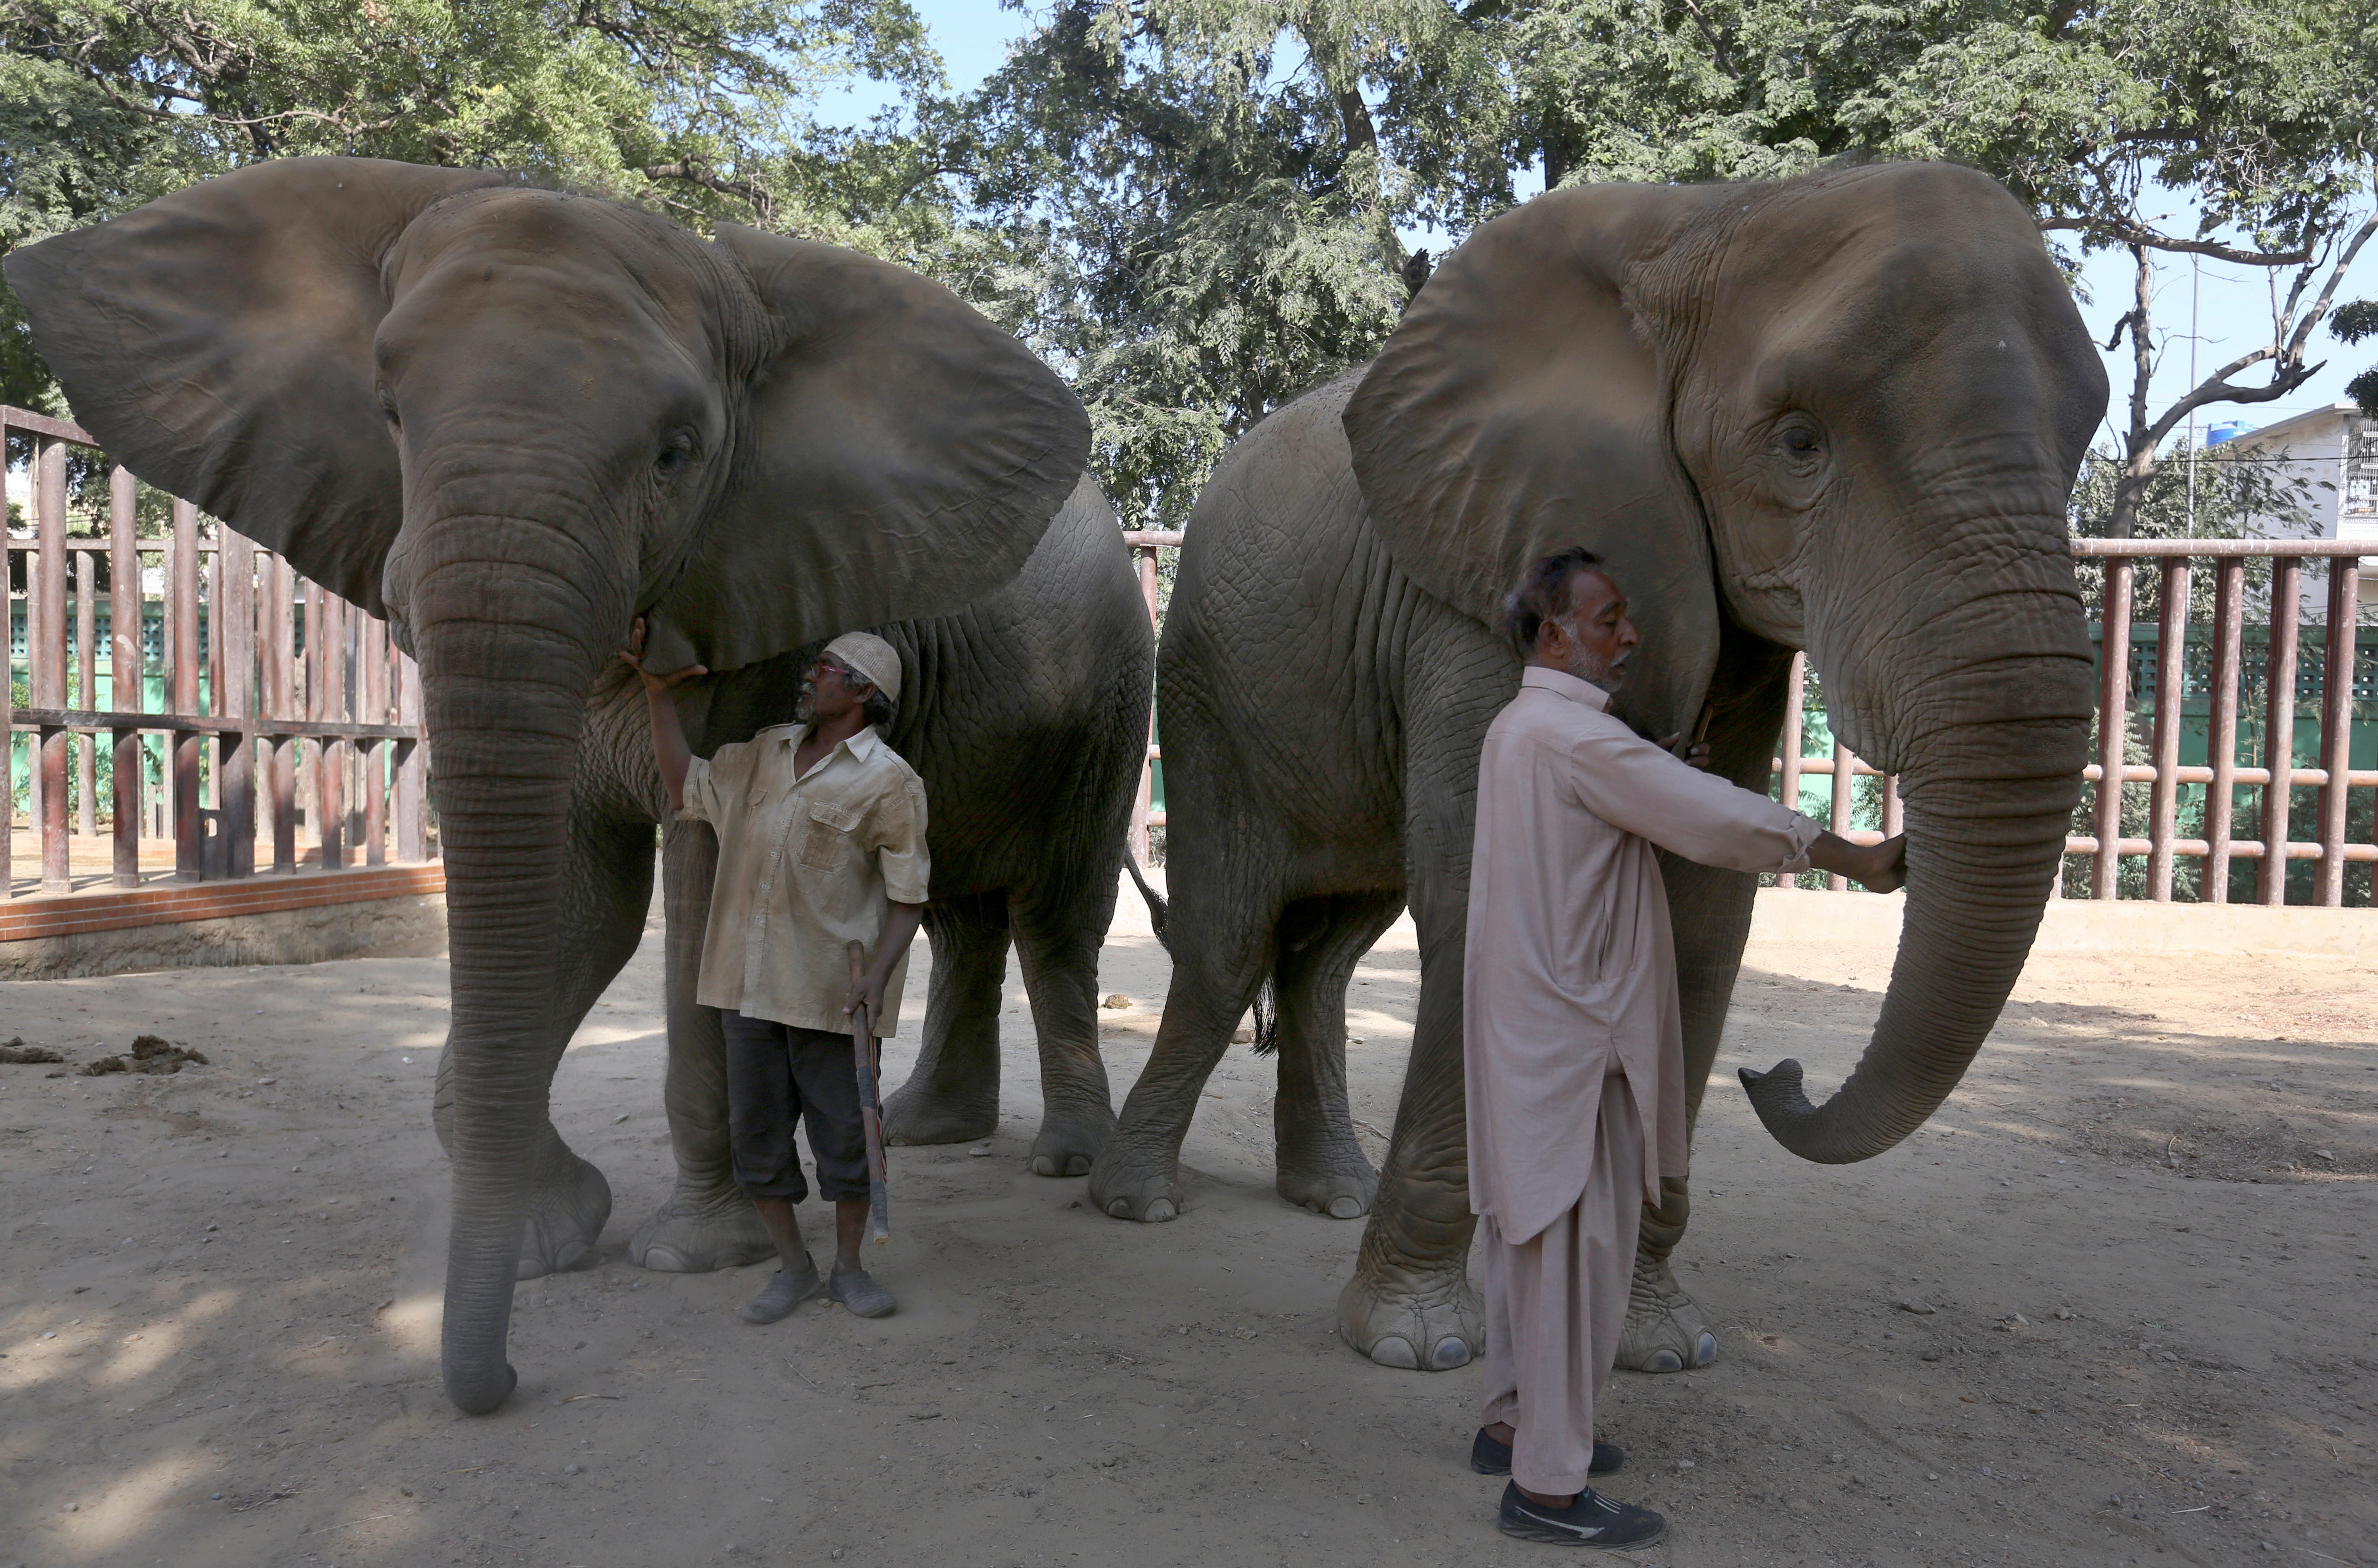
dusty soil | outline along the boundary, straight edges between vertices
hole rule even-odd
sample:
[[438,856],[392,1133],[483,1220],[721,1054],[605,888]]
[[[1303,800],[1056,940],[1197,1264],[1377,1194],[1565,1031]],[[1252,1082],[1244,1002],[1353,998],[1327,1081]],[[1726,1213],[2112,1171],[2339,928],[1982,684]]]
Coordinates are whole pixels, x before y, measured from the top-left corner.
[[[1360,1227],[1286,1207],[1269,1191],[1267,1064],[1235,1051],[1217,1075],[1187,1149],[1191,1210],[1171,1226],[1129,1227],[1085,1209],[1082,1181],[1037,1179],[1022,1168],[1039,1102],[1013,976],[1006,1119],[987,1147],[894,1151],[895,1238],[877,1266],[904,1308],[873,1324],[817,1305],[768,1330],[735,1319],[764,1271],[669,1277],[627,1265],[625,1238],[667,1191],[656,940],[649,942],[582,1032],[554,1090],[559,1126],[611,1178],[617,1206],[598,1266],[520,1287],[512,1352],[523,1382],[500,1416],[459,1418],[439,1394],[434,1359],[446,1171],[426,1119],[445,991],[441,962],[401,959],[0,986],[0,1030],[85,1063],[153,1030],[211,1059],[170,1076],[55,1077],[53,1066],[0,1066],[0,1168],[8,1267],[0,1280],[0,1564],[1529,1564],[1559,1555],[1494,1532],[1495,1482],[1466,1472],[1475,1376],[1376,1370],[1330,1331]],[[1871,942],[1754,946],[1699,1146],[1697,1219],[1679,1270],[1723,1334],[1719,1362],[1691,1375],[1619,1380],[1608,1431],[1630,1454],[1610,1492],[1667,1511],[1672,1533],[1635,1564],[2378,1563],[2377,1055],[2367,967],[2287,957],[2036,958],[1992,1047],[1935,1123],[1890,1155],[1847,1169],[1806,1166],[1767,1142],[1729,1075],[1797,1054],[1822,1085],[1846,1071],[1875,1015],[1891,953]],[[1369,958],[1353,996],[1352,1083],[1375,1155],[1393,1115],[1418,971],[1408,926]],[[1107,1016],[1117,1099],[1142,1063],[1163,987],[1163,955],[1135,924],[1111,940],[1104,987],[1138,1000]],[[888,1072],[906,1075],[915,1020]]]

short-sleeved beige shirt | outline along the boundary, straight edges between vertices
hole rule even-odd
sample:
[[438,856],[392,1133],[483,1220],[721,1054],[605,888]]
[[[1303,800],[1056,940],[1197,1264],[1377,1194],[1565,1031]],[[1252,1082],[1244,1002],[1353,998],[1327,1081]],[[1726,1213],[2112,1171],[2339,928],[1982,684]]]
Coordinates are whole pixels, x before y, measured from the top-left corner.
[[[796,778],[795,757],[808,724],[763,728],[751,741],[721,747],[711,759],[692,758],[682,789],[681,820],[708,821],[719,835],[719,858],[696,990],[699,1003],[799,1027],[848,1034],[853,1022],[841,1011],[849,987],[846,943],[857,939],[873,954],[892,903],[924,904],[929,887],[926,792],[916,772],[870,727],[838,744],[805,775]],[[887,980],[878,1035],[895,1034],[907,967],[906,955]]]

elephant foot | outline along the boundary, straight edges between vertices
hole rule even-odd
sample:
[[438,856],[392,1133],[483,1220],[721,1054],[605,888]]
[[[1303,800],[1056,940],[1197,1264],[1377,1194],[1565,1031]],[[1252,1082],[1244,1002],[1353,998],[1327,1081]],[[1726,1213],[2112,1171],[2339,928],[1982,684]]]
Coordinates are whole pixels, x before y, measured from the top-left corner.
[[1076,1117],[1047,1110],[1032,1150],[1028,1167],[1035,1175],[1052,1178],[1078,1177],[1089,1174],[1107,1143],[1114,1124],[1111,1110],[1100,1116]]
[[986,1093],[948,1094],[914,1077],[885,1099],[882,1108],[882,1132],[886,1144],[923,1145],[980,1141],[994,1134],[999,1120],[996,1083]]
[[777,1252],[754,1206],[738,1188],[716,1193],[675,1192],[639,1229],[629,1245],[629,1261],[655,1272],[701,1273],[751,1264],[775,1256]]
[[1670,1373],[1709,1365],[1717,1358],[1717,1340],[1693,1299],[1675,1280],[1665,1260],[1638,1254],[1631,1281],[1629,1307],[1615,1361],[1617,1369],[1648,1373]]
[[515,1275],[519,1281],[589,1267],[596,1261],[596,1242],[609,1216],[613,1202],[607,1181],[594,1165],[565,1150],[552,1167],[539,1171],[531,1200]]
[[1339,1329],[1347,1341],[1376,1364],[1399,1370],[1449,1371],[1469,1364],[1483,1348],[1482,1304],[1459,1263],[1451,1273],[1378,1277],[1361,1268],[1339,1295]]
[[1359,1218],[1371,1211],[1379,1179],[1365,1161],[1359,1167],[1311,1172],[1279,1168],[1276,1178],[1276,1190],[1283,1199],[1327,1217],[1344,1219]]
[[1182,1196],[1173,1162],[1144,1164],[1116,1156],[1112,1144],[1091,1165],[1088,1196],[1095,1206],[1111,1217],[1152,1223],[1169,1221],[1178,1216],[1182,1206]]

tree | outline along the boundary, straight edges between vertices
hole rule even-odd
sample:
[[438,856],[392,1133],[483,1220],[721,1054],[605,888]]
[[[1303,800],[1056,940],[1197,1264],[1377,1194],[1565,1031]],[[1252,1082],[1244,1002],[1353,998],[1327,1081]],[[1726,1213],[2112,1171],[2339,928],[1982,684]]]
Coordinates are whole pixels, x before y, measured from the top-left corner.
[[[2378,300],[2358,300],[2338,307],[2331,317],[2333,335],[2349,344],[2357,344],[2367,338],[2378,337]],[[2364,415],[2378,420],[2378,365],[2360,373],[2348,382],[2345,390],[2357,401]]]
[[[961,276],[987,272],[977,235],[963,234],[934,162],[943,140],[919,116],[943,79],[941,65],[907,0],[822,0],[790,6],[773,0],[288,0],[271,6],[221,0],[0,0],[0,250],[99,220],[198,180],[265,158],[332,152],[453,166],[517,168],[569,186],[652,206],[701,228],[725,218],[838,241]],[[11,295],[0,289],[0,398],[63,413]],[[823,86],[860,74],[896,83],[903,102],[861,131],[820,126],[810,109]]]

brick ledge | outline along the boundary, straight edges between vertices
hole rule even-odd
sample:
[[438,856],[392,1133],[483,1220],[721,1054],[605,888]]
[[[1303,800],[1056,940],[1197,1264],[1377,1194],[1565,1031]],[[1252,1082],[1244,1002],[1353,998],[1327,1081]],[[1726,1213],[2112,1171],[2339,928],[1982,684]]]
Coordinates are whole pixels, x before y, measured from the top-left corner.
[[211,883],[161,882],[150,886],[20,898],[0,904],[0,942],[79,935],[91,932],[258,915],[312,907],[444,892],[445,880],[442,862],[274,876]]

